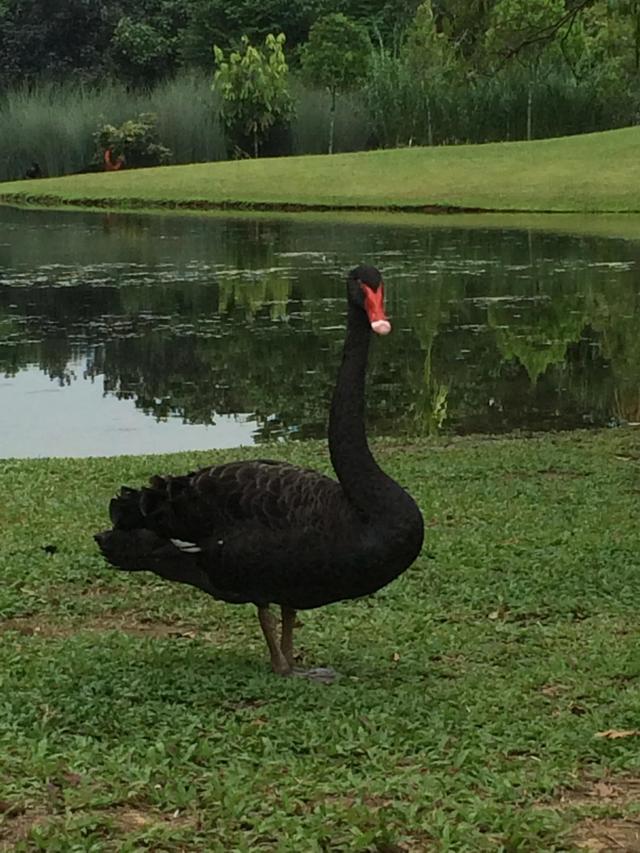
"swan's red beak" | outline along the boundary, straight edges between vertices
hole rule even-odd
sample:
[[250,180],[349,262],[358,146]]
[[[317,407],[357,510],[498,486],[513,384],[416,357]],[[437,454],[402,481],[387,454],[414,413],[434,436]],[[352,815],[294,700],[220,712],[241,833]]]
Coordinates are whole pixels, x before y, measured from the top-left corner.
[[384,305],[384,289],[382,284],[375,290],[365,284],[361,285],[364,293],[365,301],[365,310],[368,316],[371,327],[374,332],[381,335],[387,335],[391,330],[391,325],[385,312]]

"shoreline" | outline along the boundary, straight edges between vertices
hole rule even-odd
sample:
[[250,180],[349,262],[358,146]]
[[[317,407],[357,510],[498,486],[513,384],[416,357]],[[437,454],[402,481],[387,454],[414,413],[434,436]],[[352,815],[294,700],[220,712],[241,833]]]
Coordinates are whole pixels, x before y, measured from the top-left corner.
[[39,197],[5,196],[0,195],[0,208],[25,212],[58,212],[70,215],[87,213],[120,216],[208,217],[240,220],[245,219],[286,222],[353,225],[379,227],[521,230],[541,233],[545,232],[628,240],[640,240],[640,213],[628,212],[613,212],[589,213],[551,211],[546,213],[506,211],[460,212],[454,209],[435,206],[439,212],[428,212],[422,205],[421,212],[402,210],[398,208],[375,209],[327,207],[320,210],[307,208],[295,210],[277,207],[257,209],[242,203],[237,203],[232,206],[178,206],[171,201],[154,204],[145,199],[139,199],[139,206],[127,207],[119,203],[107,204],[102,199],[93,204],[49,196],[46,204],[38,202]]
[[640,215],[640,203],[637,209],[595,209],[583,211],[572,208],[560,209],[539,209],[461,206],[440,204],[379,204],[330,204],[318,203],[224,200],[217,202],[204,199],[157,199],[138,197],[125,197],[121,198],[105,197],[87,198],[65,197],[47,194],[30,196],[20,193],[0,193],[0,205],[25,209],[36,208],[49,209],[56,208],[93,209],[117,212],[136,212],[142,210],[156,211],[231,212],[262,213],[368,213],[393,214],[411,214],[425,216],[487,215],[522,216],[635,216]]

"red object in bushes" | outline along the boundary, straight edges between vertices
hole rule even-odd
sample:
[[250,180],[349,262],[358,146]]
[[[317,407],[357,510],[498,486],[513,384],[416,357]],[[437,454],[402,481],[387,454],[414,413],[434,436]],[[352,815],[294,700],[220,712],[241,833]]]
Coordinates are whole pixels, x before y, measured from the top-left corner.
[[104,167],[106,171],[116,171],[121,169],[124,163],[124,157],[120,156],[115,162],[111,159],[112,153],[112,148],[107,148],[104,153]]

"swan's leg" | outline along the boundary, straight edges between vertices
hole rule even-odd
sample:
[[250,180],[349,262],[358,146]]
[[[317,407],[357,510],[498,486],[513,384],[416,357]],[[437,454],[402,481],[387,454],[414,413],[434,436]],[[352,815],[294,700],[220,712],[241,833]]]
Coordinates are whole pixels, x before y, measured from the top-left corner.
[[258,607],[258,615],[261,627],[270,652],[272,669],[276,674],[283,675],[289,675],[291,672],[291,667],[282,651],[277,634],[277,621],[267,605],[264,607]]
[[294,664],[293,634],[293,630],[296,620],[296,610],[285,606],[281,606],[281,650],[290,667],[293,668]]
[[331,683],[337,678],[337,673],[331,668],[318,667],[307,670],[294,668],[293,633],[293,629],[296,623],[296,610],[282,605],[281,610],[282,620],[281,649],[290,667],[290,674],[294,676],[306,678],[323,683]]

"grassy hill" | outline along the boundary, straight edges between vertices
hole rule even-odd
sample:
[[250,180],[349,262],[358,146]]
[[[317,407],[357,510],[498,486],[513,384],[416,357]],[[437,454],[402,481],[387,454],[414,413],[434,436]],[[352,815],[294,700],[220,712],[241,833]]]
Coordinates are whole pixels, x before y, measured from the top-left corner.
[[471,209],[531,212],[640,212],[640,127],[537,141],[462,146],[411,148],[345,154],[221,162],[93,174],[0,184],[0,202],[23,203],[132,207],[286,209]]

